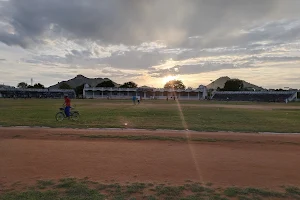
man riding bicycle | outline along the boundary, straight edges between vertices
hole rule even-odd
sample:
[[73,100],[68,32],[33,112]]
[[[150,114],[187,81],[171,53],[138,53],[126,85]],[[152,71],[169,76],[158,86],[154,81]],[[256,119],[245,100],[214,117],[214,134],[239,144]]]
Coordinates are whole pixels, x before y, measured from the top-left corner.
[[67,94],[65,95],[64,96],[64,104],[62,105],[65,105],[65,111],[64,109],[66,116],[66,117],[70,117],[70,112],[71,104],[71,100],[69,99]]

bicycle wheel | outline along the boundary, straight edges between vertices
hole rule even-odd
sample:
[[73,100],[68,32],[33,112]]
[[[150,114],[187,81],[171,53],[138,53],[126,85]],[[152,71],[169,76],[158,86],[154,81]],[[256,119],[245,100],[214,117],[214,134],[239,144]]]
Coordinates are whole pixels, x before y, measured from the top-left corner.
[[55,117],[57,121],[63,121],[65,117],[64,113],[60,112],[59,111],[56,115],[56,117]]
[[74,112],[69,113],[72,114],[70,116],[73,121],[78,121],[80,117],[79,112],[76,111]]

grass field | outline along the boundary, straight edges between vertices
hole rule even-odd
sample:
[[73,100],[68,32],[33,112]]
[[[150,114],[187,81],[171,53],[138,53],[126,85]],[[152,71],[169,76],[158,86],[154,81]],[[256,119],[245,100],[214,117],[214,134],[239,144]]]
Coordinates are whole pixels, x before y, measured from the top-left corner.
[[300,104],[296,103],[288,104],[262,103],[240,102],[218,102],[196,101],[182,101],[179,106],[176,101],[144,101],[139,105],[134,106],[130,100],[74,100],[73,104],[80,113],[81,117],[79,121],[75,122],[67,120],[58,123],[55,119],[55,115],[64,100],[36,99],[0,99],[0,108],[1,112],[0,119],[0,125],[5,126],[37,126],[60,127],[87,128],[124,128],[126,122],[128,128],[161,129],[183,129],[187,128],[191,130],[202,131],[218,131],[273,132],[299,132],[300,128]]

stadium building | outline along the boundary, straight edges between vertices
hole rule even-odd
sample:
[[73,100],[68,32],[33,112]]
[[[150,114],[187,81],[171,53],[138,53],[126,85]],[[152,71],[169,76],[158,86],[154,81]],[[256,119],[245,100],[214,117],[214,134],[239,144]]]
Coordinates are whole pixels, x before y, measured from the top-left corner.
[[0,98],[63,98],[66,93],[70,98],[76,98],[76,95],[74,90],[52,89],[36,89],[30,88],[30,89],[10,88],[0,88]]
[[130,99],[134,96],[139,96],[143,99],[166,99],[170,100],[176,98],[174,99],[187,100],[199,100],[207,98],[207,90],[205,86],[200,85],[199,88],[195,89],[178,90],[147,87],[131,88],[113,88],[93,87],[89,87],[89,85],[85,85],[83,92],[83,97],[86,98],[110,99]]
[[185,100],[200,100],[209,99],[219,101],[244,101],[267,102],[285,102],[298,101],[299,91],[214,91],[210,97],[208,97],[208,92],[206,87],[201,85],[196,89],[177,90],[156,88],[147,87],[131,88],[113,88],[91,87],[86,84],[83,90],[83,97],[93,99],[130,99],[134,96],[139,96],[143,99],[166,99],[170,100],[174,99]]
[[213,94],[211,98],[212,100],[223,101],[244,101],[265,102],[284,102],[297,101],[299,96],[298,91],[215,91],[217,92],[213,92]]

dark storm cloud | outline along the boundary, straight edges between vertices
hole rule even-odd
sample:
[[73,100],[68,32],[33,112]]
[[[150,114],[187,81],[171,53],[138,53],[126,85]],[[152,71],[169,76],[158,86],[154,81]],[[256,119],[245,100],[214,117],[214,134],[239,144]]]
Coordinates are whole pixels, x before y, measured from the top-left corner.
[[[96,0],[50,0],[12,0],[7,2],[2,2],[0,19],[10,24],[13,28],[15,32],[14,34],[3,29],[0,34],[0,41],[10,45],[19,45],[25,48],[28,42],[36,42],[38,38],[46,37],[45,32],[51,30],[56,34],[62,34],[70,39],[89,39],[109,44],[139,44],[146,41],[151,41],[162,40],[169,44],[180,45],[187,37],[201,35],[207,38],[215,36],[220,36],[229,31],[239,27],[243,24],[252,22],[252,20],[266,20],[271,14],[280,0],[229,0],[225,1],[213,0],[155,0],[151,1],[143,0],[131,0],[127,1],[115,0],[104,0],[100,1]],[[282,11],[274,16],[276,17],[289,13],[290,7],[282,8]],[[284,1],[292,6],[298,2],[293,1]]]
[[11,34],[5,32],[1,32],[1,29],[0,31],[0,41],[9,46],[17,45],[23,48],[27,48],[29,45],[29,41],[27,40],[26,42],[26,38],[21,37],[23,36]]
[[213,36],[207,35],[206,37],[192,38],[187,38],[180,44],[181,48],[190,48],[192,49],[201,47],[202,48],[209,48],[238,46],[241,48],[247,48],[247,50],[251,50],[256,46],[263,46],[259,44],[251,44],[253,43],[271,41],[271,44],[267,44],[263,45],[264,47],[277,44],[284,43],[296,40],[300,38],[300,23],[299,19],[295,20],[291,19],[292,20],[286,20],[272,21],[261,25],[255,24],[255,26],[244,25],[238,30],[233,30],[225,32],[220,32],[220,34]]

